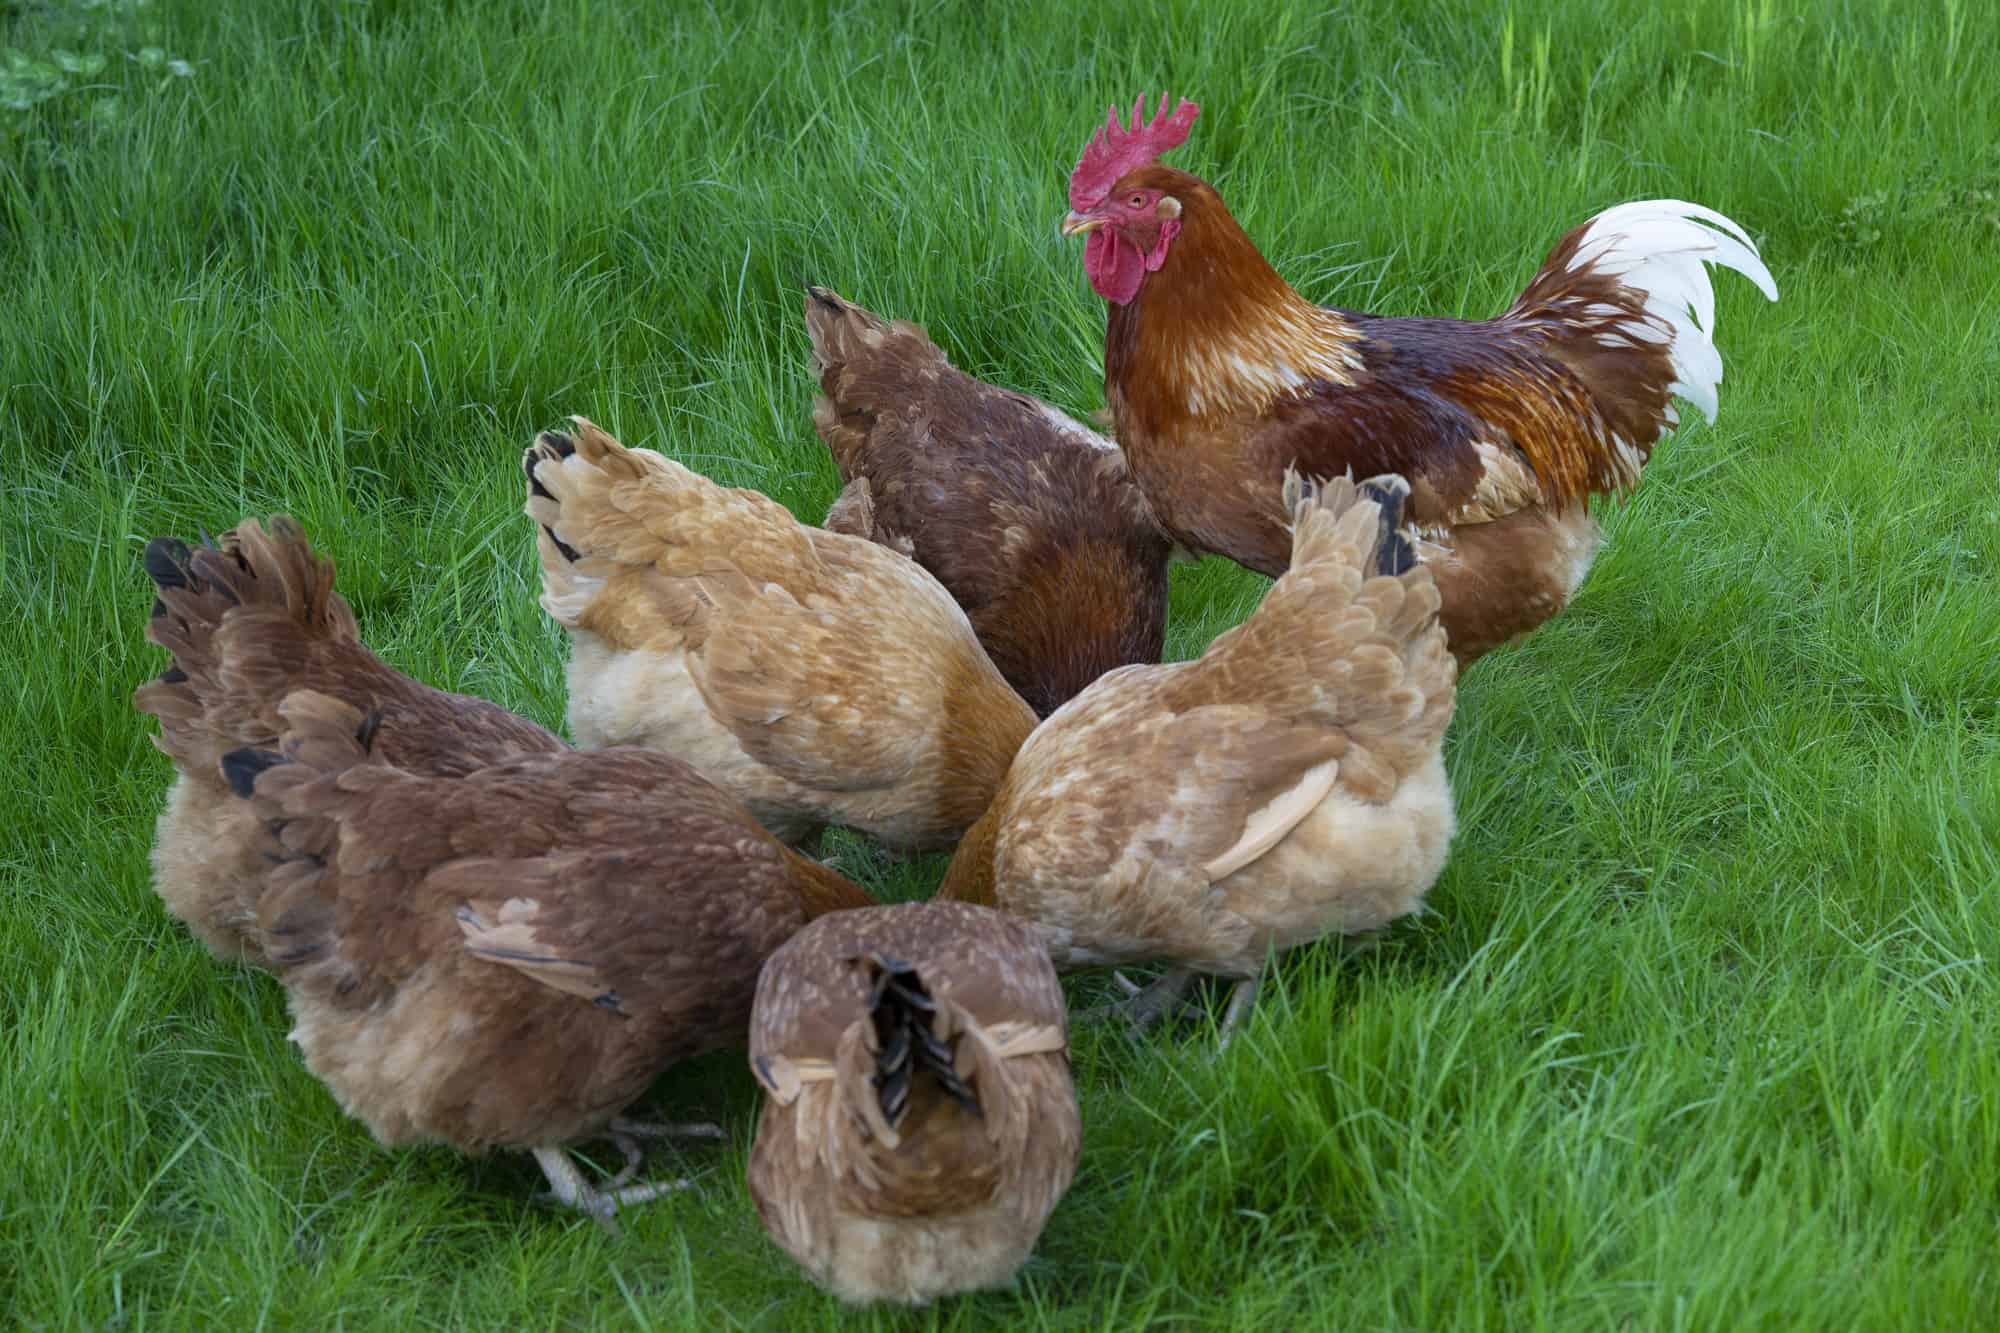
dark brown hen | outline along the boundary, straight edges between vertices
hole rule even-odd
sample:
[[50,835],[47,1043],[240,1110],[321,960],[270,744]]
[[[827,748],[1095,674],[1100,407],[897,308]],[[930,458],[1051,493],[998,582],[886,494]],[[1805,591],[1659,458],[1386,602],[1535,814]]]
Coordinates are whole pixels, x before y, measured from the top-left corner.
[[806,316],[821,393],[813,417],[847,487],[827,515],[827,528],[866,537],[910,556],[936,576],[964,609],[995,666],[1043,718],[1107,671],[1126,664],[1158,662],[1162,651],[1171,542],[1156,523],[1117,446],[1040,400],[983,382],[955,368],[920,326],[887,321],[823,288],[809,288]]

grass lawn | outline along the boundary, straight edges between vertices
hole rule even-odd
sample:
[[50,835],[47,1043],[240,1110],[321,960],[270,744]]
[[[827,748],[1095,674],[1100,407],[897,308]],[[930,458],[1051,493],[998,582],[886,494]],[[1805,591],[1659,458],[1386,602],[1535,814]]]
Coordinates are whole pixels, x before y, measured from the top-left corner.
[[[6,663],[0,816],[0,1307],[30,1327],[907,1326],[1776,1329],[1981,1327],[2000,1306],[2000,428],[2000,27],[1969,3],[1563,0],[1540,15],[1481,3],[847,5],[435,0],[0,0],[0,660]],[[646,1105],[730,1124],[731,1146],[658,1154],[649,1172],[696,1171],[701,1188],[628,1216],[622,1239],[531,1204],[531,1161],[380,1150],[299,1064],[274,981],[214,963],[153,897],[145,854],[169,770],[127,697],[163,660],[144,643],[143,539],[287,509],[333,554],[371,644],[409,672],[560,723],[564,642],[536,607],[518,452],[570,411],[818,518],[836,478],[810,427],[803,283],[924,322],[962,366],[1084,412],[1100,405],[1103,310],[1057,232],[1068,167],[1108,102],[1169,83],[1204,106],[1180,163],[1213,179],[1264,251],[1310,297],[1390,313],[1493,314],[1565,229],[1609,203],[1664,194],[1718,207],[1758,238],[1784,299],[1718,273],[1723,413],[1664,445],[1572,610],[1466,676],[1449,754],[1462,828],[1428,914],[1359,956],[1299,955],[1222,1059],[1207,1032],[1077,1034],[1083,1167],[1018,1286],[908,1316],[848,1315],[764,1240],[741,1181],[755,1099],[739,1053],[674,1071]],[[1215,560],[1176,569],[1169,652],[1188,657],[1254,605],[1263,581]],[[943,858],[900,863],[850,838],[840,857],[888,896],[929,893]]]

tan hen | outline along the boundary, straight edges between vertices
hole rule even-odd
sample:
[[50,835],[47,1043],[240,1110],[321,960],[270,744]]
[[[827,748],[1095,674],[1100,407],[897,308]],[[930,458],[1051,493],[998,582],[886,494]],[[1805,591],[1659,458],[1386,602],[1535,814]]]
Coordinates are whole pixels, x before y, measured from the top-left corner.
[[1177,967],[1136,1010],[1147,1016],[1198,972],[1239,979],[1224,1039],[1253,1001],[1267,955],[1334,933],[1369,931],[1416,909],[1443,866],[1455,819],[1440,747],[1455,699],[1455,666],[1437,619],[1438,597],[1429,572],[1397,530],[1408,487],[1399,477],[1332,481],[1314,495],[1293,476],[1285,487],[1293,524],[1293,563],[1245,623],[1218,637],[1198,661],[1114,671],[1049,718],[1024,745],[992,807],[967,836],[952,864],[940,896],[997,905],[1038,924],[1058,967],[1168,960]]
[[1036,718],[988,659],[964,614],[937,581],[914,562],[867,540],[801,525],[781,504],[752,491],[723,488],[650,450],[628,449],[585,419],[575,418],[576,434],[545,432],[527,453],[528,515],[538,524],[545,610],[572,634],[569,726],[583,747],[636,744],[672,752],[739,797],[779,836],[796,841],[828,822],[849,825],[904,849],[947,847],[982,811]]

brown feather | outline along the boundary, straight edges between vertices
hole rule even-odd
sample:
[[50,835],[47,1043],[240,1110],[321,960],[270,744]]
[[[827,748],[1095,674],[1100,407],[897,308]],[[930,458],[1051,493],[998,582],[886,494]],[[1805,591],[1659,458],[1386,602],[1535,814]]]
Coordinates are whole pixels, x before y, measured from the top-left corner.
[[1132,662],[1158,662],[1163,645],[1169,541],[1156,522],[1116,446],[1039,400],[983,382],[956,369],[918,325],[885,320],[823,288],[811,288],[805,306],[821,394],[815,403],[814,422],[847,485],[826,523],[908,554],[933,573],[963,608],[998,669],[1040,716],[1046,716],[1106,671]]
[[513,752],[558,752],[564,744],[544,728],[485,701],[432,689],[382,662],[360,640],[353,613],[334,588],[334,562],[314,552],[295,520],[280,514],[263,524],[247,519],[215,545],[193,548],[164,537],[147,545],[144,562],[158,595],[145,635],[173,655],[169,671],[135,691],[133,707],[160,720],[155,745],[173,759],[177,774],[157,826],[153,857],[156,887],[167,906],[219,955],[263,961],[248,931],[255,914],[252,886],[261,867],[253,847],[259,833],[245,806],[230,793],[218,767],[222,754],[239,747],[271,747],[284,727],[279,704],[295,689],[317,690],[393,721],[382,755],[411,772],[454,776]]
[[[849,1301],[925,1302],[942,1295],[1006,1282],[1023,1262],[1075,1172],[1081,1130],[1066,1053],[1063,996],[1047,957],[1026,925],[997,912],[959,903],[927,902],[833,914],[809,926],[774,954],[759,979],[751,1036],[751,1066],[767,1093],[747,1178],[766,1230],[819,1282]],[[932,1073],[907,1049],[884,1049],[880,980],[891,959],[930,1008],[919,1021]],[[894,1117],[884,1111],[883,1077],[900,1076]]]

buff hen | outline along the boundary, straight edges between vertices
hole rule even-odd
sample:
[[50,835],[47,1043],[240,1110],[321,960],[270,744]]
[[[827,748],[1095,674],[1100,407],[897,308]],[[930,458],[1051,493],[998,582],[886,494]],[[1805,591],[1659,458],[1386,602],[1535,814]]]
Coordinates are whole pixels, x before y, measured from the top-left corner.
[[526,452],[527,513],[537,525],[545,610],[571,634],[569,727],[582,746],[643,745],[676,754],[743,799],[772,832],[796,842],[829,822],[860,829],[897,848],[948,847],[983,811],[1036,717],[994,668],[966,617],[943,587],[916,563],[870,541],[803,525],[777,502],[755,492],[721,487],[651,450],[627,448],[587,420],[575,417],[576,433],[547,432]]
[[1454,706],[1456,669],[1437,619],[1438,596],[1430,574],[1398,530],[1409,486],[1398,477],[1330,481],[1316,493],[1293,476],[1285,488],[1293,520],[1291,565],[1246,622],[1218,637],[1197,661],[1114,671],[1049,718],[1024,745],[995,801],[958,850],[939,896],[999,906],[1037,924],[1059,967],[1165,960],[1176,966],[1133,1010],[1140,1017],[1157,1014],[1199,972],[1238,980],[1224,1027],[1225,1041],[1253,1002],[1268,955],[1332,934],[1372,930],[1415,910],[1442,869],[1456,820],[1440,746]]

